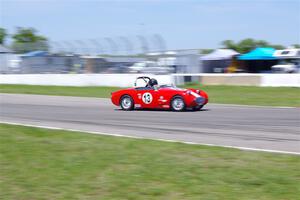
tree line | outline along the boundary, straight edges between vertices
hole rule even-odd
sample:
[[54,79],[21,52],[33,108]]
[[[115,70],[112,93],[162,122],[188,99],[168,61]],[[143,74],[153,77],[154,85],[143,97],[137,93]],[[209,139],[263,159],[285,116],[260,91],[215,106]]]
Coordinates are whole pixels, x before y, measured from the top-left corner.
[[[224,48],[232,49],[240,53],[246,53],[258,47],[270,47],[276,49],[285,49],[286,47],[282,45],[274,44],[272,44],[264,40],[257,40],[250,38],[246,38],[248,39],[244,39],[238,42],[235,42],[231,40],[226,40],[221,43]],[[295,45],[290,45],[293,46],[295,48],[300,48],[300,45],[298,44],[293,44]]]
[[19,27],[17,28],[15,33],[10,35],[7,31],[6,29],[0,27],[0,45],[4,45],[8,37],[12,38],[12,43],[10,46],[15,52],[20,53],[24,53],[37,50],[42,50],[46,51],[49,49],[48,40],[45,36],[39,35],[37,30],[33,28],[29,28]]
[[[278,50],[288,48],[284,46],[276,44],[272,44],[264,40],[256,40],[251,38],[247,38],[236,42],[232,40],[225,40],[222,42],[221,43],[222,48],[235,50],[236,51],[239,53],[243,54],[248,52],[258,47],[270,47]],[[199,51],[203,54],[207,54],[210,53],[215,49],[202,49]],[[294,44],[290,46],[292,47],[295,48],[300,48],[300,44]]]

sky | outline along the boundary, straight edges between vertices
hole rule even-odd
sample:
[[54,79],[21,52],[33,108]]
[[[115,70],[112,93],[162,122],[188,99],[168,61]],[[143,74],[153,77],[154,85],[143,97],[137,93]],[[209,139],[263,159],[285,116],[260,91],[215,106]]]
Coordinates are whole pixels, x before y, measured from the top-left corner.
[[300,0],[202,0],[147,0],[133,1],[73,0],[0,0],[0,26],[6,28],[11,34],[19,27],[33,27],[52,41],[92,41],[89,39],[101,39],[109,37],[118,41],[121,35],[133,41],[138,34],[150,39],[153,34],[159,34],[164,38],[167,49],[173,49],[216,48],[221,47],[221,41],[229,39],[236,41],[246,38],[250,38],[266,40],[273,44],[279,44],[287,46],[293,44],[300,43]]

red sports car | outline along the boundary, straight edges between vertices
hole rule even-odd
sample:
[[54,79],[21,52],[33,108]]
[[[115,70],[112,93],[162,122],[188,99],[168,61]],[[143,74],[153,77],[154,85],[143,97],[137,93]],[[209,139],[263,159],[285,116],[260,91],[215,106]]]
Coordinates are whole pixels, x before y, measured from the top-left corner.
[[[132,110],[136,108],[159,109],[170,109],[174,111],[182,111],[188,108],[195,110],[200,110],[208,101],[208,95],[204,91],[195,89],[182,89],[172,85],[160,85],[159,87],[157,80],[152,78],[146,77],[138,77],[135,82],[135,87],[127,89],[120,90],[112,93],[111,99],[112,103],[117,106],[121,106],[122,110]],[[145,82],[145,87],[136,87],[137,83],[140,79]]]

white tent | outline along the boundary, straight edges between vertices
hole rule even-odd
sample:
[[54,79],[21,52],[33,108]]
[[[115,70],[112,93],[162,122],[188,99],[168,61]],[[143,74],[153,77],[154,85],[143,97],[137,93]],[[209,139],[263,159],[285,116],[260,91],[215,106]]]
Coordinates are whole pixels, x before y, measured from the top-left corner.
[[238,55],[239,53],[233,50],[229,49],[217,49],[215,50],[211,53],[201,57],[200,59],[203,60],[225,60],[230,59],[234,56]]
[[229,49],[216,49],[211,53],[204,56],[200,57],[200,61],[202,65],[202,71],[203,73],[222,72],[224,71],[226,67],[227,67],[231,64],[233,55],[234,56],[239,55],[239,53],[233,50]]

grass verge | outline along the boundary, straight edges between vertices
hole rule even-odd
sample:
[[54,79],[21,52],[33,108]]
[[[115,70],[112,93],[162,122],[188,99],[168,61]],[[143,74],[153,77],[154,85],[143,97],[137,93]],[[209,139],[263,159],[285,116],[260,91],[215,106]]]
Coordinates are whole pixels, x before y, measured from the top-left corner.
[[[265,87],[243,86],[206,86],[195,84],[189,84],[180,87],[187,88],[199,88],[207,92],[209,96],[210,102],[215,103],[233,104],[250,105],[275,106],[285,106],[300,107],[300,88],[284,87]],[[70,96],[92,97],[96,97],[109,98],[111,93],[122,88],[112,87],[82,87],[60,86],[17,85],[5,85],[1,84],[0,87],[0,93],[10,93],[33,94],[53,95]]]
[[0,124],[0,199],[149,199],[231,199],[262,199],[266,200],[287,199],[299,199],[300,193],[300,157],[298,156],[258,152],[251,152],[234,149],[226,148],[163,142],[150,140],[140,140],[87,134],[57,130],[52,130],[11,125]]
[[106,98],[110,97],[111,93],[112,92],[122,88],[114,87],[103,87],[91,86],[85,87],[63,86],[51,86],[29,85],[17,85],[11,84],[13,85],[5,84],[0,84],[0,93],[9,93],[30,94],[52,95],[63,96],[70,96],[89,97],[93,97]]

